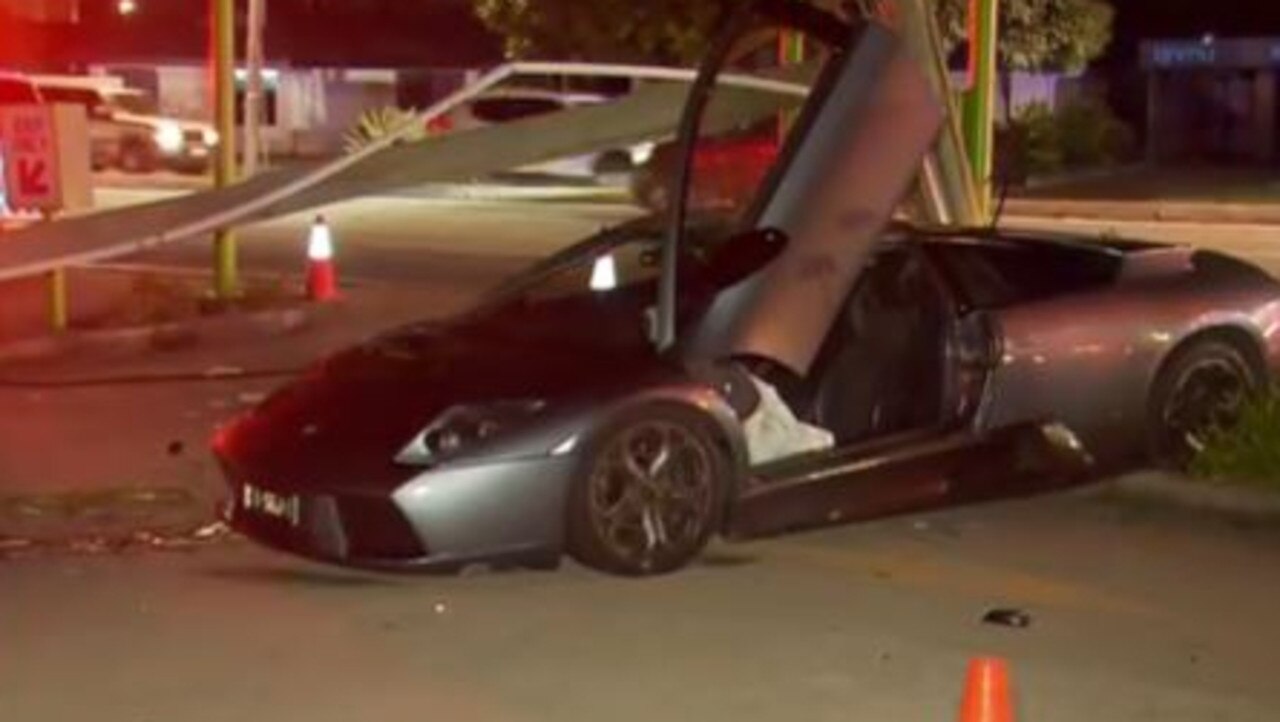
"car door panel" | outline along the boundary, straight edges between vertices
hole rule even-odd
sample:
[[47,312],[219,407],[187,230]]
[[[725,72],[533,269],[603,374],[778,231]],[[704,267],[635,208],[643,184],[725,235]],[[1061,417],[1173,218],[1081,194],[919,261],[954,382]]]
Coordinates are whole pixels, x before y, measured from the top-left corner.
[[720,294],[693,334],[695,353],[712,358],[752,356],[770,359],[805,376],[881,231],[916,172],[942,122],[942,107],[906,47],[887,30],[872,25],[854,42],[821,106],[806,108],[800,142],[788,146],[771,182],[766,182],[753,226],[782,230],[791,240],[783,254],[760,272]]
[[1058,427],[1029,424],[979,435],[964,430],[948,432],[919,432],[758,469],[755,483],[746,486],[732,505],[725,535],[740,541],[939,506],[1033,493],[1059,487],[1080,479],[1090,470],[1090,461]]

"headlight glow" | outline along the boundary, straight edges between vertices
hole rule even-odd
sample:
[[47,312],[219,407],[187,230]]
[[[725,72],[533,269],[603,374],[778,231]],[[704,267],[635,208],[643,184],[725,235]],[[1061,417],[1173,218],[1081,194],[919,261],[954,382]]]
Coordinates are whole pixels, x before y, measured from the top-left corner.
[[657,145],[655,142],[644,142],[630,147],[630,154],[633,165],[638,166],[645,164],[650,160]]
[[202,139],[205,145],[210,146],[214,146],[218,145],[220,141],[220,137],[217,131],[212,128],[206,128],[202,130]]
[[183,146],[183,133],[181,127],[174,123],[165,123],[158,125],[154,132],[154,138],[156,143],[160,150],[166,153],[174,153],[180,151]]
[[447,409],[415,436],[394,458],[397,463],[414,466],[426,466],[446,460],[478,442],[490,439],[517,422],[541,411],[546,404],[540,400],[512,400],[472,405],[457,405]]

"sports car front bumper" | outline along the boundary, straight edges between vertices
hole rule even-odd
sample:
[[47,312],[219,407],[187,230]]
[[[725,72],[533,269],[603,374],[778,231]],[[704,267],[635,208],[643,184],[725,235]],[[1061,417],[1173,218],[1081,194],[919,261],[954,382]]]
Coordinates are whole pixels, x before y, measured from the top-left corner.
[[472,562],[507,562],[545,566],[559,557],[563,541],[564,508],[574,462],[568,457],[541,457],[422,471],[388,495],[292,489],[254,478],[248,473],[227,471],[232,494],[223,508],[223,517],[232,528],[269,547],[316,560],[346,566],[391,570],[451,570]]

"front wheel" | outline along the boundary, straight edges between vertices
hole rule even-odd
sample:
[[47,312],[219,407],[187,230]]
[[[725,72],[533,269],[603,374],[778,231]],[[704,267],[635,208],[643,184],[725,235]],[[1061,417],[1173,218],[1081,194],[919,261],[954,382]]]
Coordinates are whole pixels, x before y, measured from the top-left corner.
[[719,526],[724,499],[727,462],[703,423],[691,413],[655,408],[640,410],[615,423],[599,436],[574,484],[568,511],[569,552],[581,563],[603,571],[630,576],[656,575],[682,568],[700,553]]
[[1167,362],[1152,388],[1148,412],[1148,446],[1153,462],[1168,468],[1185,469],[1204,448],[1209,436],[1215,429],[1228,427],[1236,422],[1243,407],[1250,395],[1257,391],[1261,383],[1258,373],[1238,349],[1224,342],[1205,340],[1179,351]]

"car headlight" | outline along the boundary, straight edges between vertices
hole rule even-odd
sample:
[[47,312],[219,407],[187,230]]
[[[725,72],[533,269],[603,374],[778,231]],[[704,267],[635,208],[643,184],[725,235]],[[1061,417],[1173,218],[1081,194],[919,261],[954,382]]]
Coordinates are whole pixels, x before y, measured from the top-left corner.
[[154,132],[154,138],[157,145],[161,151],[168,153],[173,153],[179,151],[183,146],[183,133],[181,127],[174,123],[165,123],[158,125]]
[[630,147],[630,154],[633,165],[638,166],[643,165],[651,159],[657,144],[653,142],[644,142]]
[[477,442],[492,438],[512,425],[541,411],[546,404],[542,400],[522,399],[471,405],[459,405],[451,407],[442,413],[413,438],[394,458],[397,463],[417,466],[434,464],[455,456]]
[[219,132],[212,128],[206,128],[202,130],[202,140],[206,146],[215,146],[219,144],[220,140]]

